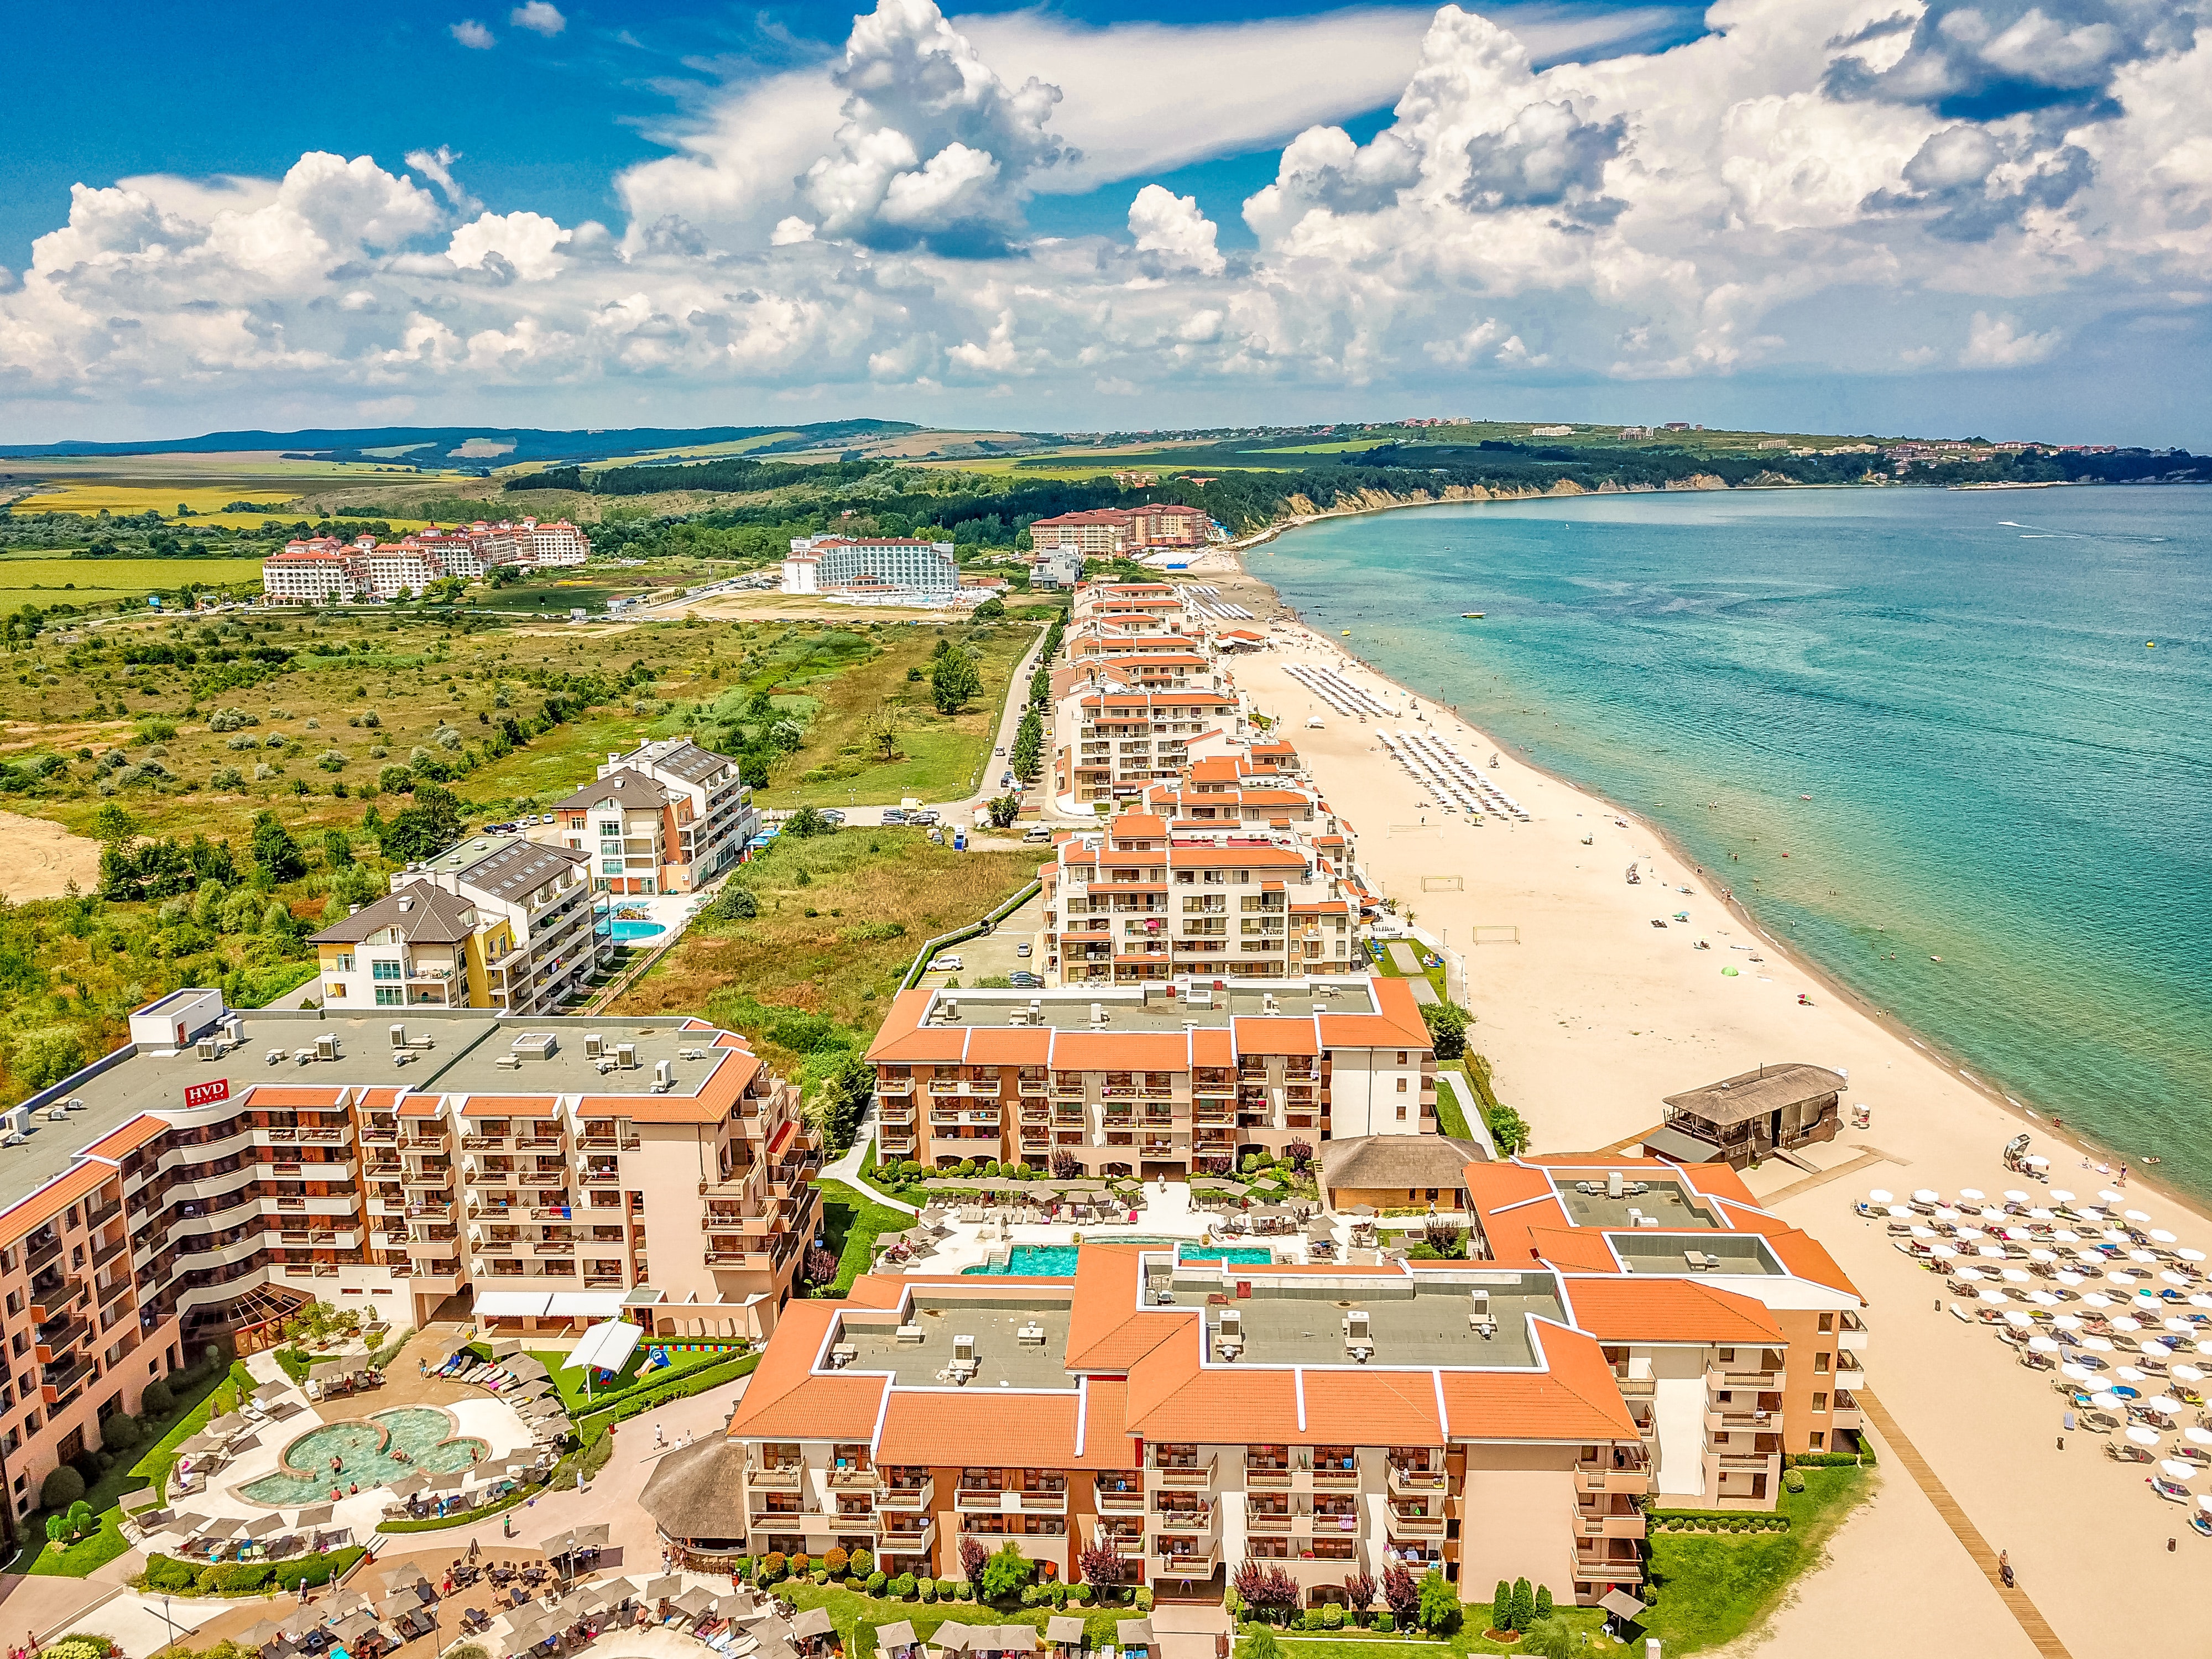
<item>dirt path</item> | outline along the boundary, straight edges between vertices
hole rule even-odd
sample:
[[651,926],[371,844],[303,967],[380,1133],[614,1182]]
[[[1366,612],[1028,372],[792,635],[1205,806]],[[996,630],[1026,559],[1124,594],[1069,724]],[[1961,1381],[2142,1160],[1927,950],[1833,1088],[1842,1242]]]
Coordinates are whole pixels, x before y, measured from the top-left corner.
[[84,892],[98,886],[100,848],[96,842],[74,835],[56,823],[0,811],[0,843],[8,848],[4,860],[0,860],[0,890],[8,900],[18,902],[62,896],[71,880]]

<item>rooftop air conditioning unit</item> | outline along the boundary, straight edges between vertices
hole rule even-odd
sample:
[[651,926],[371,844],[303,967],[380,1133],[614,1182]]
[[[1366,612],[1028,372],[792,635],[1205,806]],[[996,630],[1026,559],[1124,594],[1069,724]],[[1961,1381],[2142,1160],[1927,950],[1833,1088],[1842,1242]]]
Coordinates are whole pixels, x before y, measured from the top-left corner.
[[638,1065],[635,1042],[617,1042],[616,1048],[616,1056],[618,1066],[622,1069],[635,1069]]
[[1365,1310],[1355,1309],[1346,1312],[1343,1321],[1344,1340],[1347,1353],[1355,1363],[1364,1364],[1373,1356],[1375,1351],[1369,1312]]
[[667,1059],[660,1059],[654,1063],[654,1079],[657,1086],[665,1089],[672,1085],[673,1082],[672,1065]]
[[1274,1015],[1279,1013],[1280,1010],[1279,999],[1273,992],[1263,993],[1263,1014]]
[[544,1060],[550,1058],[557,1050],[557,1038],[551,1031],[525,1032],[511,1041],[510,1048],[515,1054]]
[[589,1060],[598,1060],[603,1053],[605,1040],[603,1034],[593,1032],[586,1034],[583,1039],[585,1057]]
[[1608,1171],[1607,1177],[1607,1194],[1609,1199],[1619,1200],[1624,1195],[1625,1178],[1621,1171],[1616,1170]]
[[321,1033],[317,1035],[314,1042],[316,1058],[319,1060],[336,1061],[339,1057],[337,1036],[334,1033]]
[[1103,1026],[1108,1023],[1108,1016],[1104,1004],[1094,1001],[1091,1006],[1090,1015],[1090,1021],[1092,1026],[1097,1027]]
[[388,1030],[391,1045],[395,1049],[402,1049],[409,1047],[404,1024],[395,1023],[389,1026]]
[[220,1058],[222,1051],[220,1042],[213,1037],[203,1037],[195,1044],[195,1052],[201,1060],[211,1060]]

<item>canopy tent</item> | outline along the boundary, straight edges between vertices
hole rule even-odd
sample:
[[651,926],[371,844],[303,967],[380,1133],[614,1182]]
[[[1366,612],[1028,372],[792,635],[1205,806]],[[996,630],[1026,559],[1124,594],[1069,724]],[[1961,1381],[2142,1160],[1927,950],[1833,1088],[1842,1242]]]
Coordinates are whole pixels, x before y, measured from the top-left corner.
[[551,1294],[547,1311],[553,1316],[581,1316],[595,1319],[608,1319],[618,1315],[624,1304],[624,1293],[619,1291],[559,1291]]
[[545,1291],[479,1291],[475,1297],[474,1310],[478,1316],[490,1317],[526,1317],[544,1316],[555,1293]]
[[585,1367],[611,1373],[619,1372],[635,1351],[644,1334],[639,1326],[616,1317],[592,1326],[562,1364],[562,1370]]

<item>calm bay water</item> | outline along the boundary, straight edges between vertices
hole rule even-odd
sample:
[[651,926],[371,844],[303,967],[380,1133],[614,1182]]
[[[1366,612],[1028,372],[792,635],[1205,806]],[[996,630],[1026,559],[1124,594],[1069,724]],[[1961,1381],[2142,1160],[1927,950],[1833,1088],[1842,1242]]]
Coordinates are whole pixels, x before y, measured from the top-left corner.
[[1720,866],[1769,928],[1991,1082],[2130,1156],[2159,1155],[2164,1176],[2212,1196],[2212,490],[2084,489],[2012,491],[1856,490],[1601,497],[1403,511],[1302,528],[1248,559],[1308,620],[1407,685],[1443,700],[1532,760],[1661,823],[1705,866]]

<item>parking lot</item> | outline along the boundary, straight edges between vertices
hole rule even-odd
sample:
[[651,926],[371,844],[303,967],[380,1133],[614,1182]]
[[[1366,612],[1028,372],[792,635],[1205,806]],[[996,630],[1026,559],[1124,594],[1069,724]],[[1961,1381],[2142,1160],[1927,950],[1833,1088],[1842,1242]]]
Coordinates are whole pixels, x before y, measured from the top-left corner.
[[[1024,969],[1042,975],[1041,935],[1046,910],[1040,893],[1003,920],[991,933],[965,940],[940,952],[939,957],[959,957],[963,965],[957,969],[928,972],[919,983],[940,988],[952,979],[970,988],[983,978],[1002,977]],[[1018,955],[1018,948],[1026,945],[1032,953],[1025,957]]]

